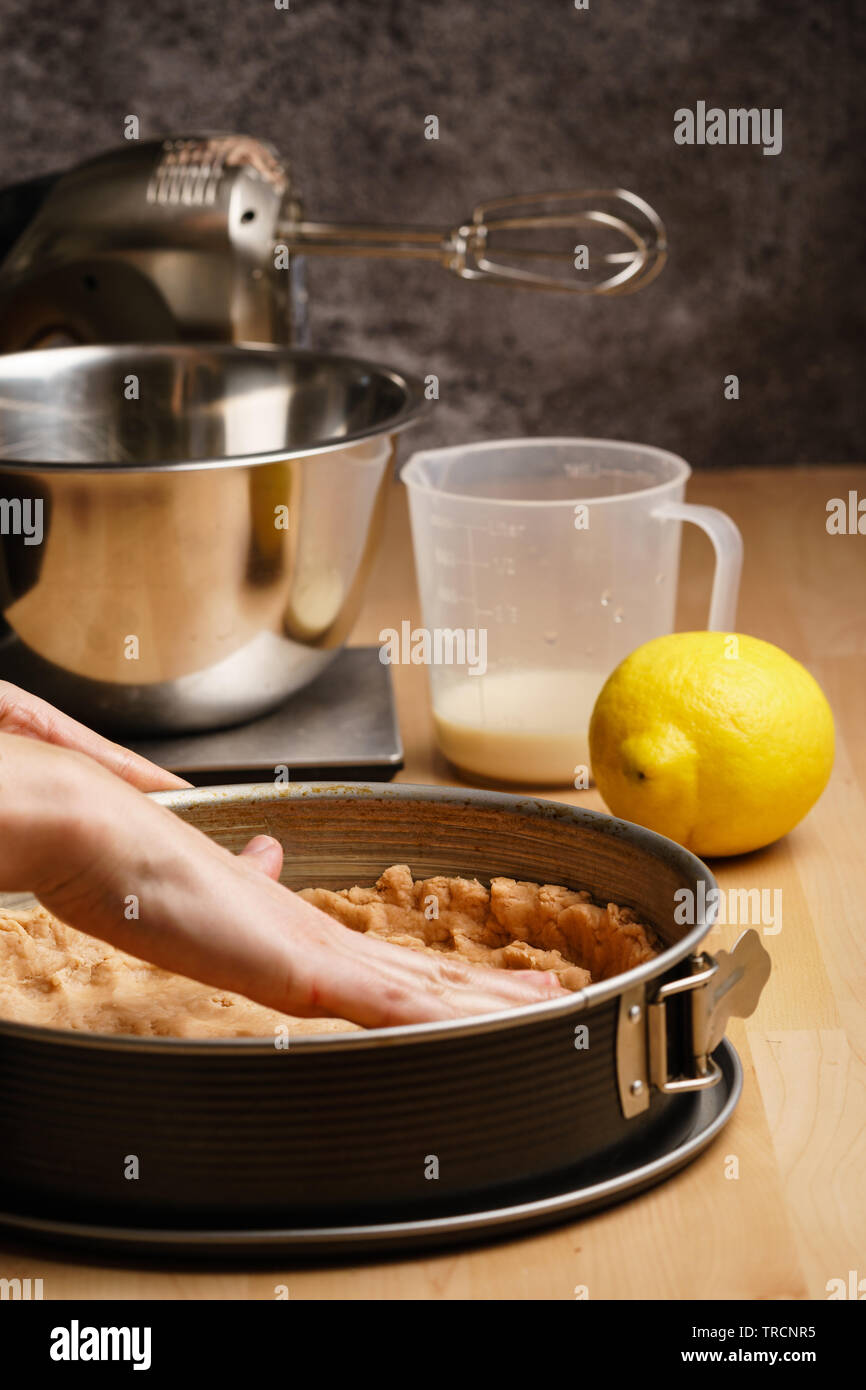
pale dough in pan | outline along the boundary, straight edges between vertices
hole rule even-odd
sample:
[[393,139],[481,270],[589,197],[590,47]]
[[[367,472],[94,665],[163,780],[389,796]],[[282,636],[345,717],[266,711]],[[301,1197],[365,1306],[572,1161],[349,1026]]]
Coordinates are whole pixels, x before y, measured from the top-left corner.
[[[415,882],[406,864],[387,869],[373,888],[354,887],[335,892],[320,888],[303,889],[302,896],[351,929],[369,933],[409,949],[458,955],[462,960],[495,968],[554,970],[567,989],[580,990],[592,980],[607,979],[651,958],[659,948],[651,932],[628,909],[593,904],[588,893],[496,877],[488,889],[476,880],[443,876]],[[42,908],[0,910],[0,1017],[30,1024],[114,1035],[199,1038],[274,1037],[278,1034],[316,1034],[352,1031],[357,1026],[338,1019],[295,1019],[232,994],[159,969],[61,923]]]

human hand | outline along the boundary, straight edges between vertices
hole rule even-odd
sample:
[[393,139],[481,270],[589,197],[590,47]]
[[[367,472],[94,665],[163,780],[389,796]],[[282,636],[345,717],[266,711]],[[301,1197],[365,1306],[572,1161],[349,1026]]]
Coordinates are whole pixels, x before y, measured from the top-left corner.
[[[136,784],[160,775],[150,764],[127,764],[98,744],[98,759],[59,745],[57,734],[80,743],[80,735],[63,723],[50,723],[54,745],[41,742],[30,724],[26,736],[0,732],[0,889],[29,888],[51,912],[75,927],[167,969],[246,996],[279,1011],[303,1017],[339,1016],[369,1027],[453,1018],[532,1003],[564,994],[555,975],[545,972],[500,972],[408,950],[346,928],[277,882],[283,856],[279,843],[267,836],[255,837],[240,855],[231,854],[106,768],[122,765]],[[138,900],[138,917],[130,921],[123,910],[131,894]]]
[[46,744],[77,751],[87,756],[142,791],[168,790],[188,787],[188,783],[120,745],[110,741],[36,696],[6,681],[0,681],[0,732],[30,738]]

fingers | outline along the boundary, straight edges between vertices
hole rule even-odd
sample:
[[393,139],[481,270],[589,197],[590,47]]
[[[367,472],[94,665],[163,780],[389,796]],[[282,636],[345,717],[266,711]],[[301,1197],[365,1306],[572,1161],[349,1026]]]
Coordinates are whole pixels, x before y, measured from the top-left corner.
[[456,958],[408,948],[344,928],[306,902],[303,909],[316,915],[305,918],[304,976],[294,976],[293,1002],[285,1011],[301,1016],[333,1016],[347,1018],[366,1027],[384,1027],[468,1017],[563,997],[568,994],[553,972],[507,971],[475,966]]
[[55,708],[47,702],[7,682],[0,682],[0,730],[76,751],[88,756],[141,791],[169,790],[187,788],[190,784],[125,748],[103,737]]
[[456,967],[449,963],[440,968],[439,1000],[449,1017],[460,1017],[535,1004],[553,998],[564,997],[567,993],[554,972],[518,971],[513,972],[484,967]]
[[257,835],[240,851],[240,857],[271,879],[278,881],[282,867],[283,857],[282,845],[274,838],[266,835]]

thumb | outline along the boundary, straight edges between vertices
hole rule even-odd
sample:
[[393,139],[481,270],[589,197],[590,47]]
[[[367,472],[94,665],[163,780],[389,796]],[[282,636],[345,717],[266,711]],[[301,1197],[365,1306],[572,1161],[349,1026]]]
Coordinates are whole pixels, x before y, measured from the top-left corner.
[[273,880],[278,880],[282,866],[283,852],[281,845],[275,838],[265,835],[257,835],[240,851],[240,856]]

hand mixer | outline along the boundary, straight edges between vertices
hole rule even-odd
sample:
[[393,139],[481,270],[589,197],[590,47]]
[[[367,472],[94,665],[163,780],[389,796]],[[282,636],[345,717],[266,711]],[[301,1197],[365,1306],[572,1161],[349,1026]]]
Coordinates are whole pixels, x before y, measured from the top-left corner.
[[448,229],[316,222],[306,219],[290,170],[270,144],[239,135],[207,135],[128,143],[66,171],[0,191],[0,352],[74,343],[209,341],[304,346],[308,340],[302,258],[307,255],[397,257],[436,262],[463,279],[573,294],[616,294],[638,290],[656,277],[666,260],[666,237],[661,219],[644,200],[622,189],[574,190],[495,199],[478,205],[468,220]]

